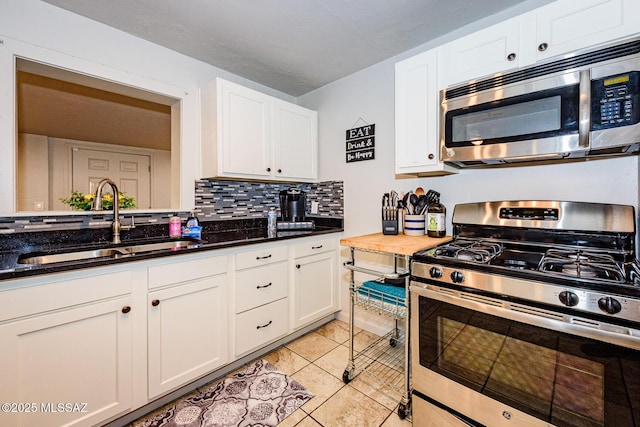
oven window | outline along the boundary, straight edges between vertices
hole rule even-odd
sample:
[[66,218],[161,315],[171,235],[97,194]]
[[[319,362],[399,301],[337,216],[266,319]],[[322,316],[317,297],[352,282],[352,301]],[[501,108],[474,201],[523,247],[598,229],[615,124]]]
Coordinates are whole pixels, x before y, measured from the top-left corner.
[[419,296],[419,361],[420,365],[489,397],[557,426],[640,426],[640,352],[589,339],[528,325]]

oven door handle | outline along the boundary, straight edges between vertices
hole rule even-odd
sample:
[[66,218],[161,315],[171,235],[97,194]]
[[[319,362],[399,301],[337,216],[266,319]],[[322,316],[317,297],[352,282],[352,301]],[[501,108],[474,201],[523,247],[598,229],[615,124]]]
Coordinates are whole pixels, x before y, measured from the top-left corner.
[[[548,329],[575,335],[625,347],[640,350],[640,330],[599,322],[594,320],[566,314],[548,309],[544,309],[506,301],[472,293],[436,286],[419,284],[412,282],[410,287],[412,304],[417,305],[419,299],[414,297],[417,295],[503,318]],[[417,306],[412,306],[412,311],[416,312]]]

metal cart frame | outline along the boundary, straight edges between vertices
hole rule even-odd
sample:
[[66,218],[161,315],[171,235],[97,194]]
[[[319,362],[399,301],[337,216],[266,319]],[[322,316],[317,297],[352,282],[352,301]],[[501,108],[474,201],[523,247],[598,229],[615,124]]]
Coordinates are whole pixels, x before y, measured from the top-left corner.
[[[349,353],[349,362],[343,374],[343,380],[346,384],[361,372],[366,372],[386,385],[396,389],[401,388],[402,397],[398,406],[398,415],[402,420],[411,414],[410,348],[409,317],[410,311],[410,301],[409,282],[411,257],[393,253],[350,247],[350,259],[343,264],[350,272]],[[356,304],[367,309],[376,310],[381,314],[393,316],[395,323],[395,328],[380,338],[357,354],[354,351],[354,317]],[[389,279],[404,279],[405,293],[404,299],[380,292],[369,290],[360,293],[355,281],[355,271]],[[393,256],[393,272],[386,273],[371,269],[355,266],[355,249],[359,251],[375,253]],[[398,324],[399,319],[404,319],[404,334],[402,334]],[[399,270],[398,265],[399,260],[404,260],[405,270]],[[401,375],[402,386],[398,385],[398,375]],[[404,346],[398,347],[401,342]]]

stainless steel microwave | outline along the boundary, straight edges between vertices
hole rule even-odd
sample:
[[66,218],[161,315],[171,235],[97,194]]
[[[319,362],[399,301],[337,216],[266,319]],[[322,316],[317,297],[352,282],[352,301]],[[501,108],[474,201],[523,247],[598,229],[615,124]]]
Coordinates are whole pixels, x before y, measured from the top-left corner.
[[440,140],[440,157],[442,161],[460,167],[468,167],[595,157],[606,157],[639,153],[640,147],[640,39],[602,49],[569,55],[559,60],[467,83],[441,91]]

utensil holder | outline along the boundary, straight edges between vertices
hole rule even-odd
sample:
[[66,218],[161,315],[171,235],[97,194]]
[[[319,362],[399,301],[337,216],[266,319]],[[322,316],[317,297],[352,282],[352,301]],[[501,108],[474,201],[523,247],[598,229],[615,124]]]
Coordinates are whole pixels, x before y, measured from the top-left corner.
[[412,215],[404,214],[403,231],[404,234],[410,236],[425,236],[425,215]]
[[397,212],[394,208],[392,213],[391,210],[393,209],[389,207],[382,207],[382,227],[383,235],[398,235],[398,227]]

